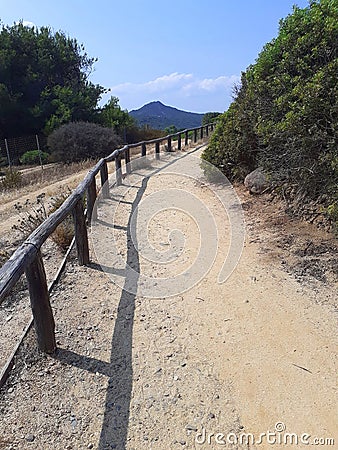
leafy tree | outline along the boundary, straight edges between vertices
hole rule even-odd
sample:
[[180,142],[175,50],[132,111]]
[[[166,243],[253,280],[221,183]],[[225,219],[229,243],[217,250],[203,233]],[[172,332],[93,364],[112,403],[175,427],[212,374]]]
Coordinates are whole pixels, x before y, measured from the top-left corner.
[[48,145],[55,160],[62,161],[67,163],[81,160],[91,158],[95,159],[109,154],[121,144],[121,139],[114,133],[113,129],[104,127],[97,124],[85,122],[75,122],[63,125],[59,128],[51,133],[48,138]]
[[202,125],[207,125],[216,121],[216,119],[222,114],[219,112],[209,112],[205,114],[204,115],[202,121]]
[[338,62],[337,54],[338,42],[338,5],[336,0],[312,0],[307,8],[301,9],[295,6],[292,13],[281,21],[278,36],[265,46],[255,62],[242,74],[241,85],[236,90],[234,100],[228,111],[221,116],[209,146],[203,157],[220,168],[231,178],[242,178],[250,171],[259,165],[264,167],[276,184],[283,187],[294,198],[307,198],[328,206],[328,211],[335,211],[338,204],[338,155],[337,84]]
[[47,27],[38,28],[24,26],[21,22],[12,26],[2,26],[0,32],[0,137],[13,137],[28,134],[34,134],[43,130],[48,133],[62,124],[70,121],[81,120],[95,120],[97,113],[97,101],[105,90],[102,86],[92,84],[88,79],[96,59],[88,57],[84,50],[83,46],[78,44],[76,40],[68,37],[61,31],[54,33]]
[[165,133],[169,135],[174,134],[178,132],[178,128],[174,125],[169,125],[171,126],[167,127],[164,129]]
[[122,110],[119,104],[119,98],[112,96],[105,106],[104,105],[99,114],[99,122],[104,126],[113,128],[116,133],[123,138],[124,142],[126,139],[126,135],[129,130],[136,125],[134,118],[128,114],[127,110]]

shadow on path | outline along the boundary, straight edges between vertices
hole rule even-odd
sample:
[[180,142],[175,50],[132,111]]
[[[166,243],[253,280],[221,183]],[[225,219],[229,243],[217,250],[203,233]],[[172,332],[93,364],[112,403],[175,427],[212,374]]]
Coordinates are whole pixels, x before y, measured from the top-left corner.
[[[136,230],[131,230],[131,223],[137,228],[137,219],[132,221],[133,216],[139,205],[149,182],[149,176],[144,178],[133,203],[126,230],[127,234],[127,254],[126,269],[118,270],[111,267],[104,267],[95,263],[91,263],[87,266],[95,270],[117,273],[125,277],[125,282],[120,298],[111,346],[111,355],[109,363],[75,353],[70,350],[59,348],[54,356],[58,360],[70,365],[95,373],[99,372],[109,378],[106,396],[105,409],[98,450],[122,450],[126,448],[129,420],[130,406],[133,382],[132,354],[132,343],[136,294],[127,291],[137,292],[137,288],[140,270],[139,256],[137,251]],[[174,159],[164,166],[153,171],[151,176],[176,162]],[[102,222],[102,224],[114,228],[125,230],[125,228]],[[196,148],[193,152],[199,150]]]
[[[101,450],[116,449],[121,450],[125,448],[127,436],[128,428],[133,375],[132,364],[132,344],[133,328],[135,305],[135,294],[130,293],[123,289],[119,303],[111,347],[110,374],[107,390],[104,416],[98,449]],[[136,210],[146,189],[149,178],[144,178],[132,206],[127,228],[127,241],[128,247],[126,267],[132,267],[137,275],[140,269],[138,252],[136,248],[135,235],[131,229],[131,222],[134,211]],[[129,278],[126,273],[124,289],[128,285],[129,290],[137,292],[138,275]]]

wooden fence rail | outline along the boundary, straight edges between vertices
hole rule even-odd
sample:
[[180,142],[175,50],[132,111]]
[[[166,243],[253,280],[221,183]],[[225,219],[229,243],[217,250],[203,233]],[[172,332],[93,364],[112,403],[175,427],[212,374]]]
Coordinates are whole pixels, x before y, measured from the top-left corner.
[[[126,173],[131,173],[130,152],[132,148],[141,147],[141,156],[146,156],[148,145],[155,144],[155,158],[160,159],[160,144],[166,141],[166,151],[172,151],[172,139],[177,137],[178,150],[182,149],[182,135],[184,135],[184,146],[189,144],[189,132],[193,132],[193,143],[197,142],[198,132],[202,140],[204,135],[208,136],[210,131],[213,131],[215,124],[211,123],[207,125],[185,130],[160,138],[127,145],[114,151],[108,156],[99,160],[95,166],[89,171],[83,180],[61,206],[44,221],[17,249],[8,260],[0,269],[0,304],[9,293],[24,273],[26,274],[32,310],[39,348],[44,352],[51,353],[56,350],[56,343],[54,330],[55,326],[48,291],[44,266],[40,250],[41,246],[63,220],[69,215],[73,215],[78,263],[84,265],[89,263],[89,248],[86,224],[98,217],[95,203],[97,194],[96,189],[96,175],[100,172],[101,186],[101,194],[104,199],[109,197],[108,171],[107,162],[115,161],[116,185],[122,184],[122,158],[125,162]],[[85,216],[83,201],[85,194],[87,202],[87,212]]]

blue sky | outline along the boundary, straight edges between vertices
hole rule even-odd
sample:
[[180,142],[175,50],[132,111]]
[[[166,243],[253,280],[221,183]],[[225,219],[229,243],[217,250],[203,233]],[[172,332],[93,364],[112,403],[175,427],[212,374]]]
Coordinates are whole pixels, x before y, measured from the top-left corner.
[[263,45],[277,35],[279,20],[290,13],[294,4],[302,8],[308,5],[308,0],[217,0],[209,1],[187,0],[141,0],[98,0],[94,1],[78,0],[0,0],[0,18],[3,23],[10,25],[20,20],[31,22],[37,26],[51,26],[55,31],[60,30],[83,43],[88,54],[99,59],[91,76],[91,81],[112,89],[110,94],[119,97],[121,108],[130,110],[154,100],[189,111],[201,112],[226,110],[230,103],[232,88],[248,65],[254,62]]

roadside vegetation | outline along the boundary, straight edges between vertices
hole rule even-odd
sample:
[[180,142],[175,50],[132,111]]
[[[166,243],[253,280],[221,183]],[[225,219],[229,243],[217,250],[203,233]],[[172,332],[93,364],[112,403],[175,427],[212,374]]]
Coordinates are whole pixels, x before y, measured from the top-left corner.
[[259,166],[264,168],[276,192],[280,193],[300,214],[305,203],[316,205],[313,213],[325,212],[334,222],[338,222],[338,150],[337,141],[338,123],[337,119],[338,27],[338,5],[336,0],[310,1],[309,7],[302,9],[294,7],[293,13],[281,21],[278,36],[265,46],[255,62],[242,74],[241,83],[235,90],[234,99],[228,110],[218,118],[218,124],[203,158],[218,167],[232,180],[243,180],[246,175]]

